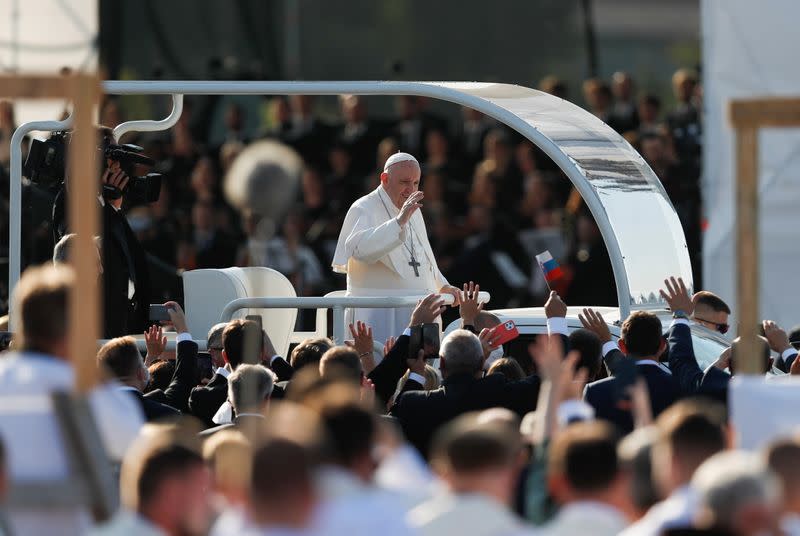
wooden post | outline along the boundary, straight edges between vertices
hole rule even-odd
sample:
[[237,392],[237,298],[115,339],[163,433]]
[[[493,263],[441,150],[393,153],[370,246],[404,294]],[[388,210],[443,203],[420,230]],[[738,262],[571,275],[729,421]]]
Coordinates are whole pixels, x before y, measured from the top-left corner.
[[77,235],[70,253],[70,262],[76,273],[76,282],[69,306],[69,351],[76,373],[76,387],[79,392],[86,392],[98,382],[98,371],[95,358],[100,330],[98,267],[98,250],[93,238],[100,232],[99,222],[97,153],[96,149],[98,141],[93,119],[94,107],[100,93],[99,80],[94,76],[79,74],[69,79],[74,108],[74,130],[69,149],[68,200],[69,230]]
[[748,374],[763,374],[762,351],[757,339],[757,325],[760,320],[759,287],[759,206],[758,183],[758,126],[749,124],[738,129],[736,133],[737,168],[736,202],[737,206],[737,248],[738,270],[737,274],[739,326],[739,335],[741,339],[741,352],[737,352],[737,372]]

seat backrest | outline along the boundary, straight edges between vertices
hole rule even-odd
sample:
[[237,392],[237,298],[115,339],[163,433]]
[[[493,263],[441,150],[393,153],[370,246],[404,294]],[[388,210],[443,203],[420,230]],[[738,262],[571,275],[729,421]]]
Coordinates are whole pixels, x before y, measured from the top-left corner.
[[[220,315],[225,306],[234,299],[252,297],[296,297],[295,289],[284,275],[272,269],[263,267],[232,268],[222,269],[203,269],[184,272],[184,299],[188,325],[193,337],[201,339],[205,338],[210,328],[219,321]],[[242,309],[234,313],[233,318],[243,318],[249,315],[261,315],[262,324],[279,355],[286,356],[289,348],[289,340],[294,329],[297,313],[297,309]]]

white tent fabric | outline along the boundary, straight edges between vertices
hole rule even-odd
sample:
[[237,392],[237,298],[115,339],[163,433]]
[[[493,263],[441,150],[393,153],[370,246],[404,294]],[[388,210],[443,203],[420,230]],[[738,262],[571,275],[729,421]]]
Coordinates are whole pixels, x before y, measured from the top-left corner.
[[[39,0],[31,2],[16,0],[0,0],[0,18],[3,22],[0,34],[0,71],[7,73],[58,73],[62,67],[92,72],[96,70],[98,61],[99,0]],[[15,117],[18,124],[36,120],[48,120],[61,115],[65,105],[63,99],[51,100],[37,100],[16,102]]]
[[[704,287],[721,295],[736,310],[735,142],[727,111],[727,103],[734,98],[773,96],[797,96],[800,92],[800,72],[794,67],[800,43],[796,22],[800,16],[800,3],[795,0],[770,0],[766,3],[747,0],[704,0],[702,6],[703,69],[705,109],[704,140],[705,145],[703,179],[704,213],[708,225],[704,236],[703,257]],[[800,207],[800,129],[763,129],[760,135],[759,173],[760,211],[760,317],[775,319],[787,328],[800,322],[795,306],[796,294],[791,291],[800,262],[800,242],[796,239]]]

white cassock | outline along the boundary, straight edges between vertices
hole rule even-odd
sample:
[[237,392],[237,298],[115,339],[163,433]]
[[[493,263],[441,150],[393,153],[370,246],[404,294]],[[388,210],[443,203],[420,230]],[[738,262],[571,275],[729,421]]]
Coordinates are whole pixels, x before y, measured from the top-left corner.
[[[347,296],[395,296],[424,295],[435,292],[448,283],[439,270],[429,242],[424,220],[420,210],[415,211],[403,229],[396,220],[399,210],[390,199],[383,186],[379,185],[374,191],[357,200],[349,209],[341,229],[332,265],[334,271],[347,274]],[[391,336],[399,336],[407,327],[413,307],[398,308],[345,310],[345,321],[351,323],[357,320],[365,322],[373,328],[374,341],[384,341]],[[416,262],[412,265],[412,251]]]

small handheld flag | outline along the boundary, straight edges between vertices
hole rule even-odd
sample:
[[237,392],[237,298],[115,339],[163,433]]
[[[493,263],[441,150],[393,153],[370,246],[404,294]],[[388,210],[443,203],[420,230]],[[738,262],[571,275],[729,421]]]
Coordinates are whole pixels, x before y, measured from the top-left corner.
[[535,256],[542,270],[546,281],[550,288],[550,283],[562,277],[563,273],[559,265],[552,256],[548,250],[547,250],[542,253]]

